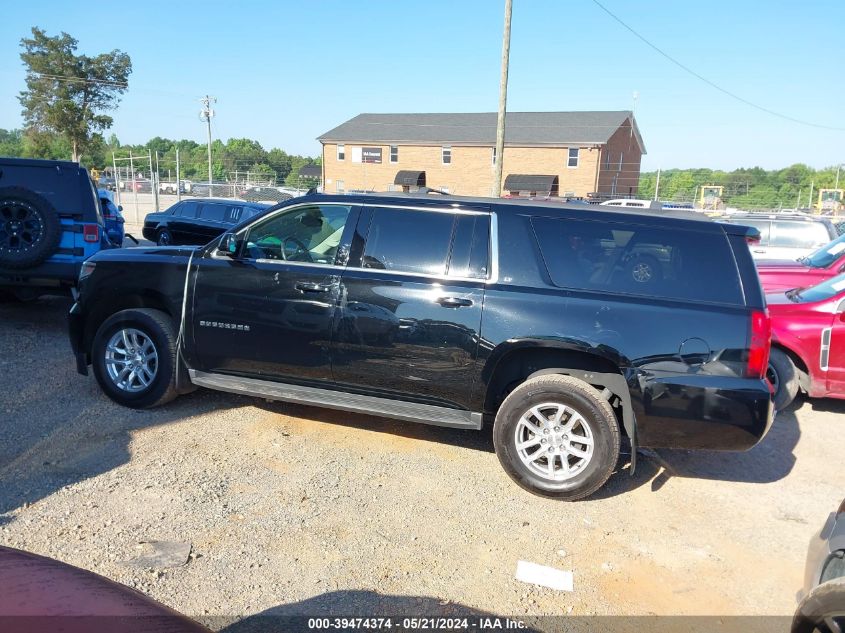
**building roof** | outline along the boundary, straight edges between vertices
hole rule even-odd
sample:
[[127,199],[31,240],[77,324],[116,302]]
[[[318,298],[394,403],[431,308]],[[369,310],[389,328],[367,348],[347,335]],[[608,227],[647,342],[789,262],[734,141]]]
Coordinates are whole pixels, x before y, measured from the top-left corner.
[[322,178],[322,167],[319,165],[306,165],[301,167],[298,171],[298,175],[302,177],[309,178]]
[[[411,113],[405,114],[387,113],[383,114],[363,113],[318,137],[320,142],[363,142],[440,144],[495,145],[497,113]],[[606,143],[615,132],[629,120],[634,120],[631,111],[583,111],[579,112],[508,112],[506,116],[506,146],[547,145],[590,145]],[[643,153],[645,149],[638,127],[634,121],[634,134]]]

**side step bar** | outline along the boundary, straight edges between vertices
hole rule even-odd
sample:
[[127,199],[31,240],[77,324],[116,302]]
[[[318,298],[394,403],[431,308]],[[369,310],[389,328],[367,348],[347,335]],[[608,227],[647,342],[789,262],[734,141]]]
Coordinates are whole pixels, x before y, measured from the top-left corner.
[[482,413],[389,399],[313,387],[308,387],[249,378],[237,377],[189,369],[190,380],[196,385],[227,392],[353,412],[362,413],[401,420],[448,427],[478,430],[482,428]]

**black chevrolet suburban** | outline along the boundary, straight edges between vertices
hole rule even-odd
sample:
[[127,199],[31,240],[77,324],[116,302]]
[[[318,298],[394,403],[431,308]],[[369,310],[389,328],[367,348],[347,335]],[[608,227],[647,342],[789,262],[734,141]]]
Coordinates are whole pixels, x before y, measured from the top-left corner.
[[772,424],[773,408],[766,373],[770,322],[747,242],[760,237],[754,228],[716,223],[685,210],[635,210],[428,195],[311,195],[281,203],[201,248],[157,247],[101,252],[86,263],[79,279],[79,296],[70,313],[70,336],[80,374],[90,365],[103,391],[119,404],[140,408],[160,405],[196,386],[470,430],[492,421],[495,450],[505,471],[522,487],[539,495],[572,500],[598,491],[615,469],[623,434],[636,446],[742,451],[756,445]]

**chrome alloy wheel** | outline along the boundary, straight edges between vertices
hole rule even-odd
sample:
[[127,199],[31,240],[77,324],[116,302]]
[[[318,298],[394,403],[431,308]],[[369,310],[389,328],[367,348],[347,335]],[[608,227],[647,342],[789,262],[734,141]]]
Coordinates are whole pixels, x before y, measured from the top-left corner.
[[108,341],[105,351],[105,365],[109,377],[118,389],[131,393],[136,393],[148,388],[155,378],[158,368],[158,358],[157,351],[151,339],[142,331],[132,328],[126,328],[117,331]]
[[635,281],[639,283],[646,283],[652,280],[653,273],[651,265],[645,262],[637,262],[632,268],[632,276]]
[[594,451],[594,435],[587,420],[576,410],[563,404],[550,402],[533,406],[522,415],[515,429],[515,444],[519,458],[530,471],[542,478],[557,482],[569,480],[581,473],[591,461]]

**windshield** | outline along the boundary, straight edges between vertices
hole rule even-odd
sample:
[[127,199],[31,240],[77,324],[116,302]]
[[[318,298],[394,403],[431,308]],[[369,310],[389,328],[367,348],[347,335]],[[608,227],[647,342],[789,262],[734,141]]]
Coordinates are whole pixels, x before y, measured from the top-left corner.
[[815,286],[799,291],[793,291],[793,300],[796,299],[802,302],[816,302],[826,300],[845,292],[845,273],[829,279]]
[[840,237],[813,252],[809,255],[798,260],[813,268],[827,268],[840,257],[845,249],[845,235],[841,235]]

